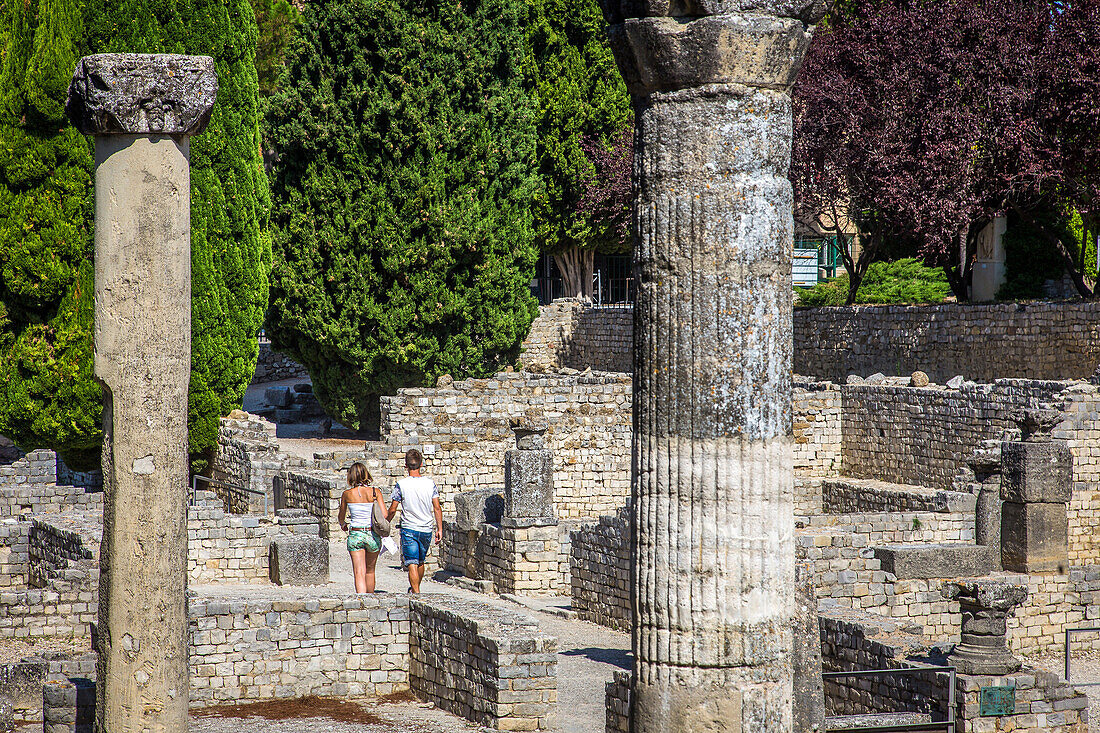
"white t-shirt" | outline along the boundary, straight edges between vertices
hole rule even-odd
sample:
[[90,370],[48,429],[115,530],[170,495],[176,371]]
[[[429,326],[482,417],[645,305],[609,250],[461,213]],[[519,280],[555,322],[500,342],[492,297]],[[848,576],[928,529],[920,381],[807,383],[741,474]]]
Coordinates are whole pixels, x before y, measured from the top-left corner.
[[433,506],[433,499],[439,497],[438,488],[431,478],[424,476],[403,478],[397,482],[391,496],[391,501],[401,502],[402,513],[401,522],[402,527],[420,532],[436,530]]

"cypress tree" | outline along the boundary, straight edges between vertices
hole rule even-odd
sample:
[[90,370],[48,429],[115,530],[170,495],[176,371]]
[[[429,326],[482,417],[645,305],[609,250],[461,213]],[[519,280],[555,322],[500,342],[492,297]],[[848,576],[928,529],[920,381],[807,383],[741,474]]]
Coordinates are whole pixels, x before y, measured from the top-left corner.
[[622,253],[623,244],[609,240],[599,223],[593,223],[591,207],[584,206],[585,189],[598,174],[584,148],[586,144],[612,149],[632,127],[633,115],[630,97],[616,65],[607,40],[607,27],[597,0],[529,0],[526,40],[532,52],[531,85],[537,99],[538,167],[542,184],[535,209],[537,241],[541,251],[554,255],[565,278],[568,295],[591,295],[593,252],[598,248],[606,253]]
[[212,55],[216,61],[220,90],[208,130],[191,141],[191,173],[193,357],[189,402],[190,450],[196,456],[215,445],[218,418],[238,406],[255,368],[256,338],[266,305],[271,243],[265,230],[270,198],[260,156],[257,77],[254,65],[256,26],[249,0],[87,0],[32,0],[4,5],[10,17],[0,75],[0,431],[24,448],[53,447],[74,467],[96,465],[100,443],[100,390],[92,375],[91,144],[64,120],[63,103],[75,61],[83,54],[102,52],[168,52]]
[[74,466],[85,467],[96,464],[100,439],[101,392],[92,375],[92,326],[93,292],[91,252],[91,147],[85,137],[67,124],[63,104],[72,69],[83,51],[80,0],[32,0],[4,3],[0,54],[0,431],[26,448],[52,445]]
[[194,457],[215,445],[219,417],[240,406],[243,394],[253,375],[258,351],[256,340],[267,304],[270,240],[266,227],[271,199],[262,161],[259,131],[259,96],[255,56],[257,29],[250,0],[93,0],[89,4],[90,44],[98,52],[177,53],[213,56],[219,80],[218,96],[207,130],[191,140],[192,362],[189,402],[189,448]]
[[457,377],[489,375],[514,358],[537,310],[528,287],[536,257],[530,208],[535,186],[533,109],[524,85],[523,3],[518,0],[484,0],[480,2],[350,0],[338,4],[311,0],[304,12],[285,87],[272,98],[268,122],[280,157],[274,171],[272,307],[269,324],[273,344],[308,367],[319,399],[334,417],[352,427],[369,428],[377,412],[377,398],[403,386],[428,384],[445,372]]

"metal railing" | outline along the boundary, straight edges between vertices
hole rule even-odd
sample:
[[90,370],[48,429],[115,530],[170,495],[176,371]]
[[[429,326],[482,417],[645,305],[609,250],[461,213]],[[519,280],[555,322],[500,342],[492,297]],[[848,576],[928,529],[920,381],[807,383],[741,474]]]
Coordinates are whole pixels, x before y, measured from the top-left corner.
[[946,720],[915,723],[908,723],[873,725],[860,727],[828,729],[839,731],[858,731],[862,733],[885,733],[893,731],[903,732],[938,731],[945,733],[957,733],[955,685],[956,677],[956,668],[949,666],[939,667],[917,667],[894,669],[863,670],[847,672],[823,672],[822,679],[849,678],[923,674],[928,673],[948,673],[949,677]]
[[235,491],[262,496],[263,500],[264,515],[268,514],[268,496],[266,492],[223,481],[209,477],[196,474],[192,478],[191,489],[192,493],[197,492],[198,488],[198,483],[201,481],[209,485],[221,487],[231,491]]
[[[1068,628],[1064,630],[1065,637],[1064,652],[1064,663],[1065,679],[1067,683],[1070,683],[1071,665],[1071,634],[1090,632],[1100,632],[1100,627],[1093,626],[1093,627]],[[1073,683],[1075,687],[1100,686],[1100,682],[1094,682],[1090,683]]]

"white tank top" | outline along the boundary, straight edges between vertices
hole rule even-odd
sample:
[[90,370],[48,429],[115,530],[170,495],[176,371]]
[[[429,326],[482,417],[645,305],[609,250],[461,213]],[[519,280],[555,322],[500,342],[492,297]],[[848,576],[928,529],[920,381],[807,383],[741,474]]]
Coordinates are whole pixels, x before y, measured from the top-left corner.
[[369,529],[372,525],[372,512],[374,505],[374,501],[366,502],[348,503],[348,511],[349,515],[348,522],[350,528]]

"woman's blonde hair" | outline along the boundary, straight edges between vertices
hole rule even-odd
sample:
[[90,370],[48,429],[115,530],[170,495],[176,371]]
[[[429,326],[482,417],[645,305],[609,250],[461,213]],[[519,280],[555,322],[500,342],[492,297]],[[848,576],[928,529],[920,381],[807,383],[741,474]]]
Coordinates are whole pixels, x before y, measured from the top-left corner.
[[349,486],[367,485],[372,481],[372,477],[366,466],[360,462],[355,462],[349,467],[347,475],[347,481]]

